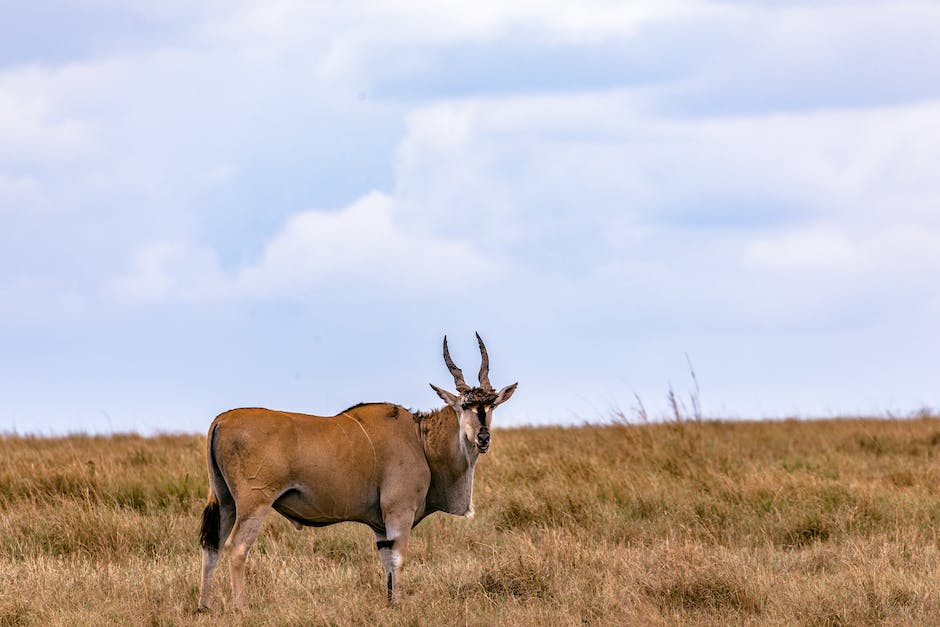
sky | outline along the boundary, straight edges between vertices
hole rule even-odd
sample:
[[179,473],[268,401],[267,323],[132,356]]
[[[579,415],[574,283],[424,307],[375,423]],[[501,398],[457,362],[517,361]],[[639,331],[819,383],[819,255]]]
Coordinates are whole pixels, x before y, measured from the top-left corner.
[[0,5],[0,433],[202,432],[218,412],[245,405],[331,415],[359,401],[389,401],[420,410],[440,405],[428,382],[454,389],[440,352],[443,335],[468,378],[479,366],[475,330],[487,341],[494,386],[519,382],[518,391],[496,414],[496,425],[577,424],[646,413],[653,419],[669,413],[668,390],[691,412],[693,395],[705,417],[743,419],[856,415],[904,416],[940,405],[940,3],[899,0],[472,2],[397,1],[324,3],[295,0],[165,0],[34,0]]

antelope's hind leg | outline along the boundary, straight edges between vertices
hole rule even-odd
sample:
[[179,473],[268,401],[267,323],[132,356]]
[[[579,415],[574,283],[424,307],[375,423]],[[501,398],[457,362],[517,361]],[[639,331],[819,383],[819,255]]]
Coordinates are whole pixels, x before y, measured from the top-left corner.
[[243,510],[239,508],[228,540],[225,545],[229,553],[233,605],[236,610],[244,609],[245,568],[249,551],[259,532],[264,518],[270,509],[270,505],[247,510],[246,516],[241,514]]
[[204,509],[200,537],[202,548],[202,573],[199,600],[197,608],[197,612],[205,612],[210,609],[211,583],[221,552],[221,547],[225,542],[231,532],[235,517],[234,503],[230,499],[212,500]]

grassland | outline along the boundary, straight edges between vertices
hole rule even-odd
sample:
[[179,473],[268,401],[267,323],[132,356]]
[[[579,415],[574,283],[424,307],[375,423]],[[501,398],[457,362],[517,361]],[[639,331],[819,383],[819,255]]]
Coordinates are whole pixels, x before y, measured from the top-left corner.
[[910,420],[850,420],[735,423],[710,422],[500,430],[494,434],[493,449],[478,465],[476,489],[477,518],[469,521],[437,514],[415,528],[404,581],[406,598],[399,608],[386,608],[381,573],[369,529],[352,524],[299,532],[272,514],[248,564],[248,611],[234,616],[229,606],[227,566],[220,567],[213,614],[195,615],[199,561],[196,533],[206,490],[202,436],[135,437],[0,438],[0,625],[171,624],[215,625],[372,624],[805,624],[809,625],[940,624],[940,420],[924,417]]

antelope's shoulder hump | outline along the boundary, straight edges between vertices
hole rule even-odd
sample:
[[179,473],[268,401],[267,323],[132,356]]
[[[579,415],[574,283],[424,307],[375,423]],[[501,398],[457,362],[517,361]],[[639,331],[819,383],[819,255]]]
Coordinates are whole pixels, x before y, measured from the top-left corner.
[[359,403],[344,410],[339,415],[347,415],[357,420],[397,420],[401,418],[410,418],[411,414],[407,409],[395,404],[384,402],[371,402],[369,403]]

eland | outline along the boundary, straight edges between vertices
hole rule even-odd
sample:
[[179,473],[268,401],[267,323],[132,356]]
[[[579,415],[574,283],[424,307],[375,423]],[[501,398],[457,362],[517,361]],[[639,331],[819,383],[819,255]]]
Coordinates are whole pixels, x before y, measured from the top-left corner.
[[489,451],[493,410],[512,396],[516,383],[496,391],[489,382],[489,360],[485,345],[477,333],[481,361],[478,387],[470,387],[450,356],[445,335],[442,354],[456,385],[456,394],[430,384],[446,406],[430,412],[413,412],[392,403],[363,403],[329,417],[246,407],[221,413],[211,424],[207,438],[209,497],[202,516],[200,539],[203,555],[199,608],[203,612],[209,608],[211,580],[223,547],[229,553],[233,607],[244,608],[245,562],[265,516],[273,509],[297,528],[324,526],[351,520],[371,527],[385,576],[388,603],[397,603],[401,597],[399,579],[412,527],[434,511],[472,518],[474,511],[472,496],[474,469],[479,456]]

